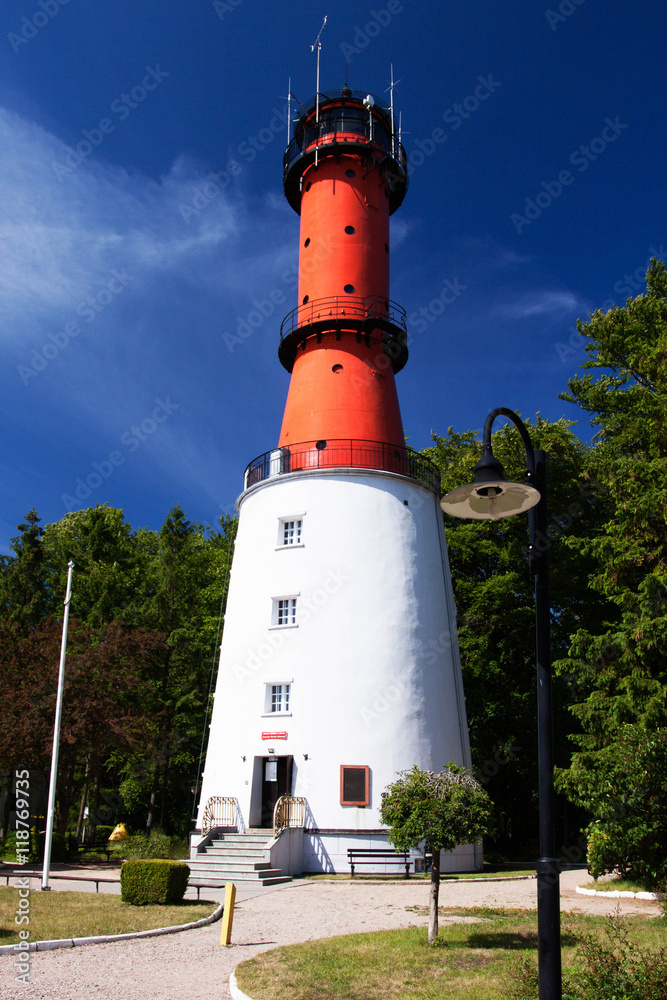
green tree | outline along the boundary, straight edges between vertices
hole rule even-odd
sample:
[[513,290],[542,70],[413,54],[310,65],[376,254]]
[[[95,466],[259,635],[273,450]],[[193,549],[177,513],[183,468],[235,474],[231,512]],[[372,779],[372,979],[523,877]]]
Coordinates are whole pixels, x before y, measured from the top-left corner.
[[399,772],[399,780],[389,785],[382,794],[380,810],[380,821],[389,828],[388,841],[401,851],[413,848],[425,841],[432,850],[432,864],[429,912],[428,944],[433,945],[438,935],[438,907],[440,876],[440,850],[451,851],[462,843],[477,843],[490,828],[492,811],[491,801],[479,783],[467,769],[451,761],[440,774],[421,770],[416,766],[410,771]]
[[[496,836],[488,839],[502,854],[516,857],[537,850],[537,746],[534,583],[527,560],[528,517],[510,517],[494,521],[471,521],[445,516],[453,585],[474,774],[483,782],[496,806]],[[588,578],[596,564],[577,548],[576,538],[598,531],[607,514],[606,496],[586,477],[590,450],[573,434],[569,420],[550,422],[540,417],[526,423],[535,447],[546,450],[548,462],[548,537],[539,541],[549,548],[551,584],[551,634],[554,657],[566,656],[571,633],[584,626],[594,627],[603,615],[604,599],[588,587]],[[476,432],[455,433],[450,427],[446,438],[433,434],[434,446],[424,451],[441,469],[443,493],[473,481],[473,469],[482,452]],[[525,448],[514,426],[507,423],[493,434],[493,449],[510,480],[526,481]],[[574,726],[567,707],[572,698],[572,677],[565,671],[555,686],[555,750],[560,765],[569,763],[571,748],[567,737]],[[576,542],[572,547],[565,544],[569,537]]]
[[663,729],[651,732],[638,725],[625,725],[620,728],[616,740],[600,750],[577,753],[569,770],[558,774],[562,789],[596,818],[587,828],[589,869],[595,878],[607,872],[618,871],[622,876],[639,880],[652,888],[667,875],[667,799],[664,793],[665,774],[667,770],[667,731]]
[[586,340],[587,359],[582,367],[596,373],[573,377],[562,397],[584,409],[597,431],[589,466],[590,479],[607,498],[610,510],[603,527],[576,540],[577,548],[596,563],[590,585],[607,602],[604,620],[575,630],[568,656],[557,667],[577,677],[579,697],[574,710],[585,732],[578,745],[592,751],[615,741],[619,725],[637,722],[652,730],[667,724],[667,669],[664,653],[667,637],[667,274],[664,263],[653,260],[647,274],[647,292],[606,313],[597,310],[587,323],[578,323],[580,333]]
[[42,540],[44,529],[39,525],[40,519],[36,511],[33,507],[26,516],[25,523],[17,525],[20,535],[11,539],[11,547],[15,553],[15,557],[2,557],[2,564],[0,568],[0,621],[16,622],[24,631],[33,627],[51,613],[51,596],[44,577],[44,564]]

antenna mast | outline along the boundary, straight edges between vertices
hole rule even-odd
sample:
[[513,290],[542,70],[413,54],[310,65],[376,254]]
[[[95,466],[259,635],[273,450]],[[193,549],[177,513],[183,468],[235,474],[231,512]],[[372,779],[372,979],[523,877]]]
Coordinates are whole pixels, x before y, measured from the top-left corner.
[[390,82],[390,87],[386,89],[390,91],[390,108],[392,137],[392,155],[396,155],[395,142],[396,144],[396,132],[394,106],[394,88],[402,81],[394,81],[393,74],[393,64],[390,64],[391,71]]
[[[311,47],[311,52],[317,50],[316,94],[316,124],[319,124],[319,107],[320,85],[320,63],[321,41],[321,34],[327,22],[327,17],[325,14],[322,26],[314,44]],[[316,147],[315,158],[315,166],[317,166],[318,160],[318,151]],[[319,141],[319,134],[315,140]]]

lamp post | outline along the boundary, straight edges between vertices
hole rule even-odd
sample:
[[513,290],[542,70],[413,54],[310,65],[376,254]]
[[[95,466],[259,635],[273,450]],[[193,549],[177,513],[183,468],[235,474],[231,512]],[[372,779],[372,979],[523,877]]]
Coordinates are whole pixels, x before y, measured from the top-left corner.
[[[537,883],[539,1000],[562,1000],[561,973],[559,860],[554,855],[554,802],[549,580],[547,543],[546,476],[546,454],[540,450],[534,451],[528,431],[516,413],[501,406],[489,414],[484,424],[482,457],[475,467],[475,482],[447,493],[439,503],[445,513],[463,518],[496,520],[529,510],[529,565],[535,581],[539,802],[539,857],[537,861]],[[502,465],[493,455],[491,444],[492,425],[497,416],[508,417],[518,430],[525,446],[529,484],[509,483],[505,480]]]

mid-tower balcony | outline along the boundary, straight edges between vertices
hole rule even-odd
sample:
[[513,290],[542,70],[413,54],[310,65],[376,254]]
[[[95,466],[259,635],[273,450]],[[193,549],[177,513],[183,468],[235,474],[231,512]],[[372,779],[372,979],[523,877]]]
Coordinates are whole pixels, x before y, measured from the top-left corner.
[[364,337],[370,347],[372,338],[381,344],[382,352],[388,358],[395,374],[404,367],[408,358],[406,314],[404,309],[396,303],[382,296],[366,296],[343,295],[317,299],[296,307],[283,320],[280,331],[279,359],[285,368],[291,373],[299,347],[304,348],[309,337],[315,337],[319,343],[324,333],[334,332],[339,340],[343,332],[354,333],[359,341]]
[[337,468],[366,470],[381,470],[404,476],[417,481],[436,494],[440,493],[440,474],[436,465],[429,459],[408,447],[373,441],[342,439],[330,439],[304,442],[276,448],[259,456],[249,463],[244,474],[244,489],[248,489],[260,482],[296,472]]

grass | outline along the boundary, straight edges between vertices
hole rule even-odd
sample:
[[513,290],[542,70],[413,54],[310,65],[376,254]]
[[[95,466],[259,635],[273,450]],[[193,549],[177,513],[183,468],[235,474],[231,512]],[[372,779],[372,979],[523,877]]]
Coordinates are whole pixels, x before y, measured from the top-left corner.
[[[441,873],[441,881],[454,881],[475,879],[496,877],[500,878],[522,876],[526,877],[535,874],[535,868],[521,868],[514,870],[504,868],[500,869],[495,866],[485,867],[483,871],[460,873]],[[400,871],[392,874],[355,874],[354,881],[370,880],[401,881],[406,881]],[[348,874],[321,873],[316,874],[304,874],[303,877],[309,880],[322,880],[331,881],[335,880],[348,881],[352,877]],[[410,881],[430,881],[430,873],[422,874],[410,874]]]
[[0,887],[0,944],[12,944],[20,941],[17,932],[21,928],[30,930],[30,941],[51,940],[65,938],[117,934],[187,923],[207,917],[218,904],[208,901],[193,902],[187,901],[178,905],[137,907],[124,902],[116,895],[59,890],[44,892],[37,888],[32,889],[28,898],[30,924],[16,925],[15,920],[20,897],[16,886]]
[[[456,916],[475,917],[476,923],[442,925],[436,947],[426,945],[426,928],[413,928],[332,938],[272,950],[238,965],[236,975],[240,989],[256,1000],[321,1000],[322,995],[331,1000],[495,1000],[503,996],[510,980],[510,971],[520,958],[535,956],[537,945],[537,919],[534,911],[441,908],[442,918]],[[569,914],[562,930],[563,967],[573,966],[578,933],[603,930],[604,918]],[[631,922],[631,939],[654,950],[667,945],[667,925],[664,921],[635,916]]]

